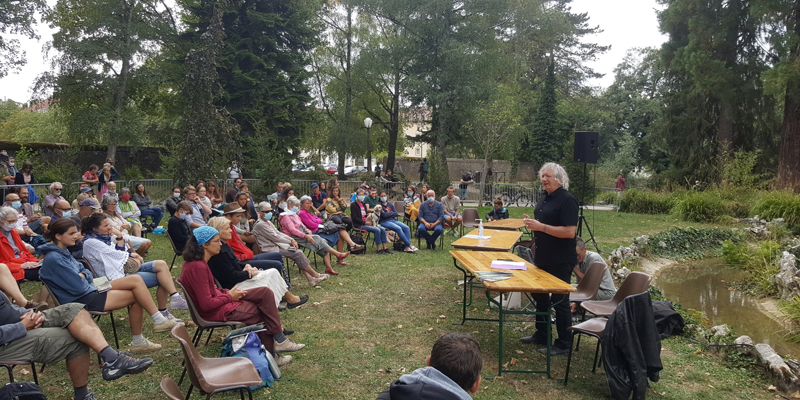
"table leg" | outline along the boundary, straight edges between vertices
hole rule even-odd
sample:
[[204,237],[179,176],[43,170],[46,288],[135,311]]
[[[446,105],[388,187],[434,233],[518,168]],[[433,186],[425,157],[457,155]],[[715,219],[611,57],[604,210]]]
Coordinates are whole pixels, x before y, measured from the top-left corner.
[[[472,280],[476,277],[465,269],[459,266],[457,261],[458,260],[454,259],[454,266],[462,272],[464,279],[464,285],[462,307],[462,320],[459,322],[453,322],[452,325],[463,325],[465,321],[485,321],[494,322],[498,319],[472,318],[466,318],[466,310],[467,306],[471,304],[472,300],[472,288],[473,290]],[[470,300],[471,301],[467,302],[467,292],[469,290]],[[489,294],[488,290],[486,293]]]

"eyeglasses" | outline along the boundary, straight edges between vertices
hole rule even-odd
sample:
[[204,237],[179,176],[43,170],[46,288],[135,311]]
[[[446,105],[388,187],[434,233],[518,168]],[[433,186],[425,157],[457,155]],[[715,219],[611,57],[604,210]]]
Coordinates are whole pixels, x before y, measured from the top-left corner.
[[62,188],[55,188],[52,190],[57,191],[62,191]]

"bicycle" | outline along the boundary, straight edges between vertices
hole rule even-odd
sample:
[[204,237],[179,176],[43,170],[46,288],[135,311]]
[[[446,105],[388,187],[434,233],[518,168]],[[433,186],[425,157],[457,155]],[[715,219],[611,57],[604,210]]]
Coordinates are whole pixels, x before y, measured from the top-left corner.
[[508,206],[512,204],[516,205],[518,207],[531,207],[533,204],[533,197],[523,185],[518,184],[516,185],[505,189],[503,194],[500,196],[505,206]]

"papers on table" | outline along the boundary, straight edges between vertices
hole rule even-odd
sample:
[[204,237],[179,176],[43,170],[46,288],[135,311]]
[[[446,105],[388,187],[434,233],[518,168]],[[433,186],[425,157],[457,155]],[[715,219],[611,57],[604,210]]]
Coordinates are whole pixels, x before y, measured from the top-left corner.
[[487,236],[471,235],[470,234],[462,236],[465,238],[484,240],[492,238],[490,237],[492,236]]
[[495,282],[505,280],[510,278],[514,274],[510,272],[496,271],[476,271],[475,273],[478,275],[478,279],[484,282]]
[[525,262],[519,262],[511,260],[500,259],[496,260],[493,260],[491,264],[491,268],[495,269],[518,270],[527,270]]

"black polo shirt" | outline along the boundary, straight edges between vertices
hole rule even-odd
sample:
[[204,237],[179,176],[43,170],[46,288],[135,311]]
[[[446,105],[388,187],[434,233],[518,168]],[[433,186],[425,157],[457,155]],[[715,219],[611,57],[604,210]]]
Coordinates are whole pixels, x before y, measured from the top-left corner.
[[[573,195],[561,187],[552,193],[544,195],[536,204],[534,215],[535,219],[549,226],[578,226],[578,204]],[[577,265],[576,238],[563,239],[555,237],[540,231],[534,232],[535,247],[534,263],[538,266],[547,266],[561,264]]]

